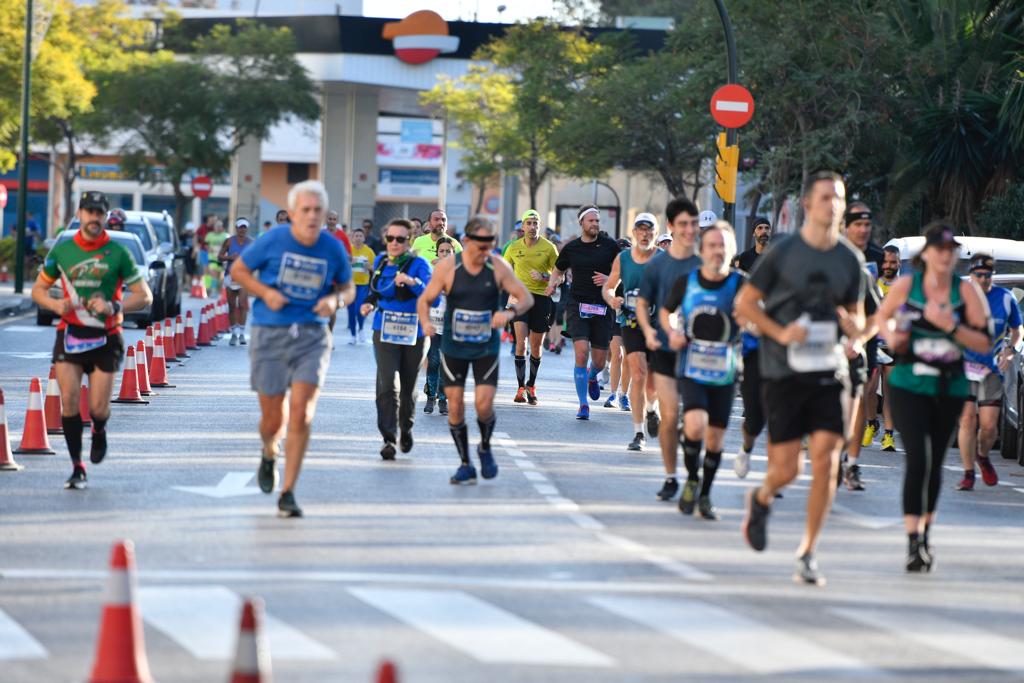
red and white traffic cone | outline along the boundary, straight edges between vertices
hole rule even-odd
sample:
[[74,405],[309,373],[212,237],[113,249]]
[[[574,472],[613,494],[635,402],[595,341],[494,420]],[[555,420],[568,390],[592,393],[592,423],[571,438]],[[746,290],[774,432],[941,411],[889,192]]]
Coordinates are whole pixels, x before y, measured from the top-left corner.
[[196,340],[195,327],[192,312],[188,311],[186,315],[185,322],[184,337],[186,350],[196,350],[199,348]]
[[142,398],[139,388],[137,373],[137,365],[134,347],[129,345],[127,351],[119,395],[116,399],[112,399],[111,403],[149,404],[148,400]]
[[222,295],[222,301],[218,303],[220,332],[227,334],[230,330],[230,323],[228,315],[228,306],[225,298]]
[[398,679],[396,666],[391,661],[385,660],[379,666],[376,679],[376,683],[397,683]]
[[154,395],[148,377],[148,365],[146,355],[146,349],[143,339],[137,342],[136,352],[137,374],[140,394],[143,396],[149,396]]
[[157,334],[154,338],[154,350],[153,361],[151,369],[150,383],[152,387],[165,388],[172,388],[176,386],[168,382],[167,370],[164,357],[163,344],[163,337]]
[[9,435],[7,424],[3,392],[0,388],[0,471],[19,471],[25,469],[15,461],[10,444]]
[[84,380],[80,390],[79,411],[83,426],[91,426],[92,422],[91,415],[89,408],[89,389]]
[[167,317],[163,324],[163,342],[165,363],[180,363],[175,350],[174,337],[174,325],[171,319]]
[[154,327],[151,325],[147,327],[144,341],[145,347],[147,366],[152,364],[153,349]]
[[125,540],[115,544],[112,551],[105,603],[102,612],[95,660],[88,683],[153,683],[145,650],[142,622],[136,599],[137,588],[134,549],[132,541]]
[[262,632],[263,602],[258,598],[250,598],[245,601],[242,612],[235,660],[230,683],[271,683],[271,667],[270,652]]
[[55,365],[51,365],[46,391],[44,406],[44,412],[47,431],[48,435],[58,435],[63,434],[62,421],[62,401],[59,386],[56,377]]
[[176,355],[180,358],[186,358],[190,357],[186,351],[186,347],[183,321],[181,315],[177,315],[175,322],[175,335],[174,339]]
[[213,338],[208,313],[208,309],[205,305],[200,312],[200,321],[198,343],[199,346],[213,346]]
[[13,452],[17,454],[33,454],[38,455],[55,454],[49,443],[43,409],[43,400],[40,378],[31,378],[29,400],[22,437],[19,448]]
[[193,277],[191,287],[190,296],[194,298],[207,299],[207,294],[203,276],[198,277]]

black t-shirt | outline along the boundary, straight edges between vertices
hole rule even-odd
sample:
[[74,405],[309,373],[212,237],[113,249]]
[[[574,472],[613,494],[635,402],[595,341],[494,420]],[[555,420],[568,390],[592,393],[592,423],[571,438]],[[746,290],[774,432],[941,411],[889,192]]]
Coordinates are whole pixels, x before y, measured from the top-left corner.
[[613,262],[620,250],[616,241],[601,232],[594,242],[584,242],[578,237],[564,246],[554,266],[561,272],[572,271],[572,281],[570,292],[574,300],[585,303],[603,304],[600,287],[593,282],[593,274],[599,272],[606,275],[610,273]]
[[884,249],[873,242],[869,242],[867,246],[863,251],[864,260],[869,273],[873,276],[873,280],[877,280],[880,275],[884,260]]
[[755,263],[760,255],[757,251],[755,247],[753,247],[739,254],[736,259],[736,267],[745,273],[749,274],[751,273]]

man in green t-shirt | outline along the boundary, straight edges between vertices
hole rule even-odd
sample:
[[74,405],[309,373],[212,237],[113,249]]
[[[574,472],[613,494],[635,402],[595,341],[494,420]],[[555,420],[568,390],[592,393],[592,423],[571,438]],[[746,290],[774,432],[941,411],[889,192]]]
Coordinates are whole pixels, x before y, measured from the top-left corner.
[[[60,317],[52,358],[62,399],[62,427],[73,466],[73,473],[65,484],[65,489],[80,490],[86,488],[86,472],[81,460],[83,423],[78,409],[83,375],[89,375],[89,413],[92,421],[91,462],[97,465],[105,458],[107,443],[105,426],[109,417],[114,375],[119,369],[124,349],[121,327],[124,312],[142,309],[152,302],[152,294],[128,250],[108,235],[103,223],[110,205],[101,192],[90,191],[82,194],[77,215],[81,226],[70,239],[60,241],[52,248],[32,289],[32,299],[40,308],[49,310]],[[48,290],[59,279],[63,289],[62,298],[51,298]],[[122,302],[122,284],[128,286],[129,294]]]
[[454,243],[456,253],[461,253],[462,247],[460,242],[446,233],[447,221],[446,213],[441,209],[436,209],[431,212],[428,221],[428,232],[413,241],[411,249],[414,253],[430,262],[437,260],[437,241],[443,237],[449,237]]

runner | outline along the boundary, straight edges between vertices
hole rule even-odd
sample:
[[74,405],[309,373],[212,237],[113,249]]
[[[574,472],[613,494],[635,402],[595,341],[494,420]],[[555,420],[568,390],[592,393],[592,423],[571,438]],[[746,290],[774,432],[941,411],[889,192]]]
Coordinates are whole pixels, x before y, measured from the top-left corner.
[[437,241],[444,236],[452,239],[456,253],[461,253],[462,248],[457,239],[446,233],[447,223],[447,217],[445,211],[441,209],[435,209],[430,214],[428,220],[428,232],[415,240],[412,244],[411,248],[413,252],[430,262],[437,258]]
[[[625,365],[622,338],[622,327],[620,323],[621,307],[621,302],[619,306],[611,306],[614,317],[611,339],[609,349],[609,359],[602,374],[601,381],[604,389],[606,374],[609,394],[603,406],[609,408],[620,407],[624,413],[630,411],[628,392],[628,388],[630,381],[629,369]],[[621,238],[616,241],[620,253],[632,249],[632,242],[625,238]],[[618,300],[624,300],[624,292],[620,281],[613,292]]]
[[[424,408],[424,413],[432,415],[436,403],[439,414],[443,416],[448,414],[448,402],[442,390],[440,381],[441,361],[441,345],[444,326],[444,315],[446,308],[446,297],[442,294],[428,311],[435,329],[435,334],[431,337],[427,360],[426,382],[424,391],[427,397]],[[454,241],[448,237],[443,237],[437,241],[437,250],[438,258],[431,263],[431,268],[436,268],[439,261],[454,256]]]
[[229,237],[222,220],[216,219],[213,224],[213,230],[206,235],[206,244],[208,263],[208,273],[210,280],[210,284],[208,288],[211,297],[218,298],[223,282],[224,271],[217,259],[223,245]]
[[[293,494],[309,439],[317,400],[330,360],[332,341],[326,326],[331,314],[354,298],[349,261],[342,244],[320,228],[329,198],[323,185],[317,181],[305,181],[292,186],[288,196],[290,222],[273,228],[245,250],[232,267],[231,278],[258,299],[253,306],[252,342],[250,348],[252,389],[258,393],[261,416],[259,430],[263,446],[257,477],[260,490],[270,495],[279,483],[276,462],[287,421],[284,485],[278,500],[279,517],[302,517],[302,512]],[[284,404],[290,388],[287,408]]]
[[925,249],[914,259],[915,272],[898,280],[889,291],[878,312],[878,322],[890,348],[897,353],[895,366],[890,376],[892,412],[906,452],[906,465],[903,490],[903,512],[908,539],[907,572],[931,571],[935,563],[929,537],[941,484],[943,461],[959,416],[971,389],[964,371],[963,352],[965,348],[983,355],[991,350],[985,298],[975,281],[960,281],[955,272],[959,244],[950,225],[937,220],[925,227]]
[[413,241],[414,241],[424,234],[423,225],[423,221],[418,217],[412,217],[409,219],[413,226]]
[[[429,315],[429,307],[442,294],[446,295],[442,349],[443,386],[449,403],[449,426],[461,463],[449,483],[456,485],[476,484],[477,471],[470,461],[464,401],[465,384],[471,368],[474,379],[475,406],[481,441],[477,451],[483,479],[491,479],[497,476],[498,468],[489,443],[497,421],[492,407],[497,385],[501,329],[513,318],[526,312],[533,304],[533,296],[500,257],[491,253],[496,240],[495,227],[486,219],[474,218],[466,226],[467,249],[463,255],[439,261],[430,283],[417,302],[417,312],[425,333],[432,336],[435,331]],[[513,309],[499,309],[499,292],[505,290],[518,301]]]
[[[675,282],[658,311],[661,329],[669,330],[669,346],[679,352],[677,371],[683,408],[683,455],[688,477],[679,501],[679,511],[691,516],[696,505],[702,518],[709,520],[719,519],[709,496],[722,456],[724,436],[731,414],[738,363],[740,326],[734,318],[734,299],[745,277],[738,272],[730,272],[730,266],[736,253],[735,234],[728,222],[718,221],[702,233],[700,240],[701,267]],[[706,439],[702,482],[699,470],[702,442]],[[678,312],[678,330],[670,323],[670,314]]]
[[416,299],[423,291],[431,276],[430,264],[410,251],[412,224],[404,219],[394,219],[384,229],[385,251],[376,258],[366,300],[359,313],[364,316],[376,309],[373,324],[373,346],[377,366],[376,385],[377,426],[384,442],[379,454],[385,460],[395,460],[397,442],[404,454],[413,448],[413,429],[415,414],[417,375],[426,354],[429,342],[416,320]]
[[337,239],[342,242],[348,254],[352,255],[352,246],[344,228],[340,223],[339,213],[335,210],[331,210],[326,213],[324,229]]
[[[603,301],[601,292],[619,250],[617,242],[600,231],[599,209],[592,205],[584,205],[579,210],[577,216],[582,232],[581,236],[567,243],[559,254],[545,294],[551,297],[565,273],[571,270],[572,280],[566,311],[567,321],[567,332],[573,343],[575,356],[574,379],[579,405],[576,420],[589,420],[589,406],[587,398],[597,401],[601,395],[597,378],[607,359],[613,323],[612,312]],[[591,363],[588,372],[588,355]]]
[[375,260],[375,253],[365,243],[365,232],[361,227],[357,227],[352,230],[351,243],[351,264],[356,293],[354,301],[348,305],[347,312],[348,326],[350,334],[349,345],[366,344],[364,333],[364,317],[361,312],[361,308],[369,292],[370,272]]
[[[540,235],[540,217],[538,212],[531,209],[522,214],[523,237],[510,243],[504,251],[504,257],[510,264],[516,277],[523,283],[533,296],[533,306],[522,315],[514,319],[515,343],[514,360],[519,388],[513,400],[517,403],[538,404],[535,385],[541,362],[544,339],[554,315],[554,305],[550,297],[545,294],[558,254],[555,245]],[[529,378],[526,377],[526,360],[527,342],[529,342]]]
[[644,270],[635,311],[638,323],[643,332],[648,352],[648,365],[651,372],[657,397],[656,403],[660,419],[649,409],[647,420],[647,429],[650,436],[658,435],[666,479],[656,497],[663,501],[672,500],[679,489],[677,478],[679,439],[679,398],[676,375],[677,354],[669,348],[667,334],[661,329],[656,312],[670,289],[679,279],[687,276],[701,265],[701,258],[695,254],[695,244],[698,233],[699,208],[687,198],[675,198],[666,205],[666,216],[671,239],[668,249],[654,256]]
[[225,273],[224,283],[229,311],[229,319],[231,326],[231,337],[228,345],[234,346],[238,344],[246,345],[245,328],[248,306],[248,296],[245,290],[231,278],[230,272],[234,261],[255,241],[248,236],[249,224],[247,218],[241,217],[235,221],[235,235],[227,239],[220,248],[217,259],[223,266]]
[[760,364],[769,434],[767,471],[762,485],[748,493],[743,531],[749,545],[759,552],[767,546],[767,519],[774,493],[795,479],[799,472],[802,439],[809,435],[808,447],[812,468],[812,480],[808,497],[806,528],[797,553],[796,581],[816,585],[826,583],[814,557],[816,544],[834,495],[839,453],[845,432],[844,417],[850,389],[848,363],[843,350],[859,352],[863,325],[863,256],[839,234],[846,200],[842,177],[828,171],[811,174],[801,193],[806,218],[800,231],[771,246],[759,260],[749,282],[741,289],[735,306],[738,313],[761,331]]
[[[889,378],[894,362],[892,353],[886,344],[883,336],[876,337],[878,345],[877,349],[879,364],[874,390],[870,389],[873,383],[869,382],[869,394],[866,397],[866,414],[869,418],[861,444],[865,447],[870,446],[880,426],[877,418],[879,403],[878,383],[881,385],[881,401],[884,424],[884,431],[881,443],[882,451],[895,452],[894,426],[891,414],[891,402],[884,399],[889,395]],[[882,269],[877,282],[878,290],[883,299],[900,274],[900,252],[896,246],[885,246],[883,250],[884,256]]]
[[126,212],[119,208],[115,208],[108,212],[106,220],[106,229],[114,231],[123,231],[127,220]]
[[[550,297],[554,306],[554,312],[552,324],[547,336],[547,350],[559,356],[565,345],[565,340],[563,333],[566,315],[566,308],[569,298],[568,294],[570,287],[571,273],[554,291]],[[547,237],[556,247],[559,254],[564,247],[564,243],[559,235],[550,228],[546,228]]]
[[[648,371],[646,343],[636,315],[640,286],[646,266],[657,252],[653,240],[658,226],[654,214],[640,212],[634,220],[633,233],[634,243],[630,250],[620,252],[613,264],[608,280],[602,292],[603,298],[612,309],[620,309],[619,322],[622,329],[622,342],[625,354],[625,362],[630,374],[628,401],[633,420],[633,440],[626,446],[629,451],[642,451],[647,443],[643,430],[645,411],[652,411],[655,398],[653,377]],[[623,293],[620,298],[616,293],[616,288],[620,285]]]
[[[65,489],[82,490],[87,486],[86,468],[82,461],[83,421],[80,415],[80,394],[83,374],[89,377],[89,413],[92,423],[90,459],[95,465],[103,461],[107,451],[106,424],[110,415],[110,403],[115,373],[119,370],[124,350],[122,331],[123,313],[143,309],[152,302],[152,293],[127,249],[109,237],[103,224],[109,206],[106,196],[96,191],[86,191],[81,194],[77,215],[80,227],[71,239],[58,242],[47,256],[31,292],[32,300],[41,308],[49,310],[60,317],[52,357],[62,401],[62,428],[74,470],[65,483]],[[49,289],[59,278],[63,289],[63,296],[57,299],[49,297]],[[130,294],[122,302],[122,284],[127,285]]]
[[1009,290],[992,284],[996,266],[995,258],[987,254],[975,254],[970,261],[970,278],[985,294],[989,311],[989,319],[994,331],[991,348],[980,354],[970,350],[965,353],[965,371],[970,384],[970,399],[965,403],[960,422],[958,444],[965,475],[955,488],[965,491],[973,490],[975,479],[974,463],[976,459],[985,485],[994,486],[998,483],[998,475],[989,457],[989,453],[998,435],[998,424],[1003,405],[1003,375],[1014,355],[1014,350],[1022,337],[1022,319],[1017,301]]

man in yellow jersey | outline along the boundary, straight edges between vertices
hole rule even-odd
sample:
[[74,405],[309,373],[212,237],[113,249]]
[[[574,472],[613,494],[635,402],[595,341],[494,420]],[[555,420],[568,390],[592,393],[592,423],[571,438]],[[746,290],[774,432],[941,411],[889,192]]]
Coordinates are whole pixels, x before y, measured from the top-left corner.
[[[554,312],[554,302],[545,294],[553,267],[558,257],[558,251],[554,244],[540,235],[539,213],[531,208],[522,215],[521,221],[524,232],[523,237],[509,244],[503,256],[510,263],[516,276],[533,296],[535,305],[514,320],[516,339],[514,358],[518,382],[518,388],[514,401],[518,403],[527,402],[531,405],[538,405],[535,384],[541,360],[544,337],[550,327]],[[526,379],[526,347],[528,336],[530,351],[530,365],[529,380]]]
[[[892,452],[896,450],[893,431],[894,427],[890,409],[892,404],[885,400],[889,394],[889,373],[893,365],[893,355],[880,335],[878,347],[880,351],[877,374],[869,380],[869,384],[866,389],[869,393],[865,395],[866,414],[868,421],[864,437],[863,446],[868,446],[879,429],[879,423],[877,418],[879,397],[877,391],[879,381],[882,387],[884,430],[881,445],[883,451]],[[883,298],[900,275],[900,252],[896,246],[887,246],[883,248],[884,256],[877,284]]]
[[439,208],[431,212],[428,221],[427,232],[413,241],[411,249],[415,254],[432,263],[437,257],[437,241],[443,237],[448,237],[453,240],[456,254],[461,253],[462,247],[457,240],[446,233],[447,219],[445,211]]
[[374,251],[365,244],[365,230],[361,227],[357,227],[352,230],[351,244],[352,248],[350,257],[353,276],[353,282],[356,288],[356,297],[349,305],[347,311],[350,336],[349,344],[367,344],[364,333],[364,316],[360,314],[360,309],[365,300],[369,290],[370,274],[374,261],[375,255]]

